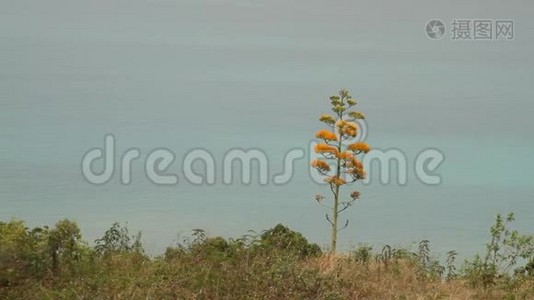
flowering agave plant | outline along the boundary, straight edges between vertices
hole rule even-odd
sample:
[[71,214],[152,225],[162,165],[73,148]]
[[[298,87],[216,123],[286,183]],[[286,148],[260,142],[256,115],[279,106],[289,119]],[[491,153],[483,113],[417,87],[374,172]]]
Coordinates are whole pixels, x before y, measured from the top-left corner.
[[333,196],[333,205],[329,206],[325,204],[325,197],[319,194],[315,197],[317,201],[331,210],[331,214],[326,213],[326,218],[331,226],[331,241],[330,250],[332,253],[336,251],[337,237],[337,233],[348,226],[348,219],[342,227],[338,225],[339,214],[344,211],[358,200],[360,196],[359,192],[353,191],[347,200],[342,200],[340,193],[342,186],[365,178],[366,174],[363,168],[363,165],[357,157],[359,154],[369,152],[371,148],[367,143],[363,142],[347,143],[358,135],[358,125],[354,122],[358,119],[365,119],[364,115],[360,112],[352,111],[353,107],[357,104],[347,90],[341,90],[338,96],[331,96],[330,99],[334,116],[328,114],[324,114],[320,116],[319,120],[327,125],[329,129],[322,129],[316,132],[316,137],[322,141],[315,146],[315,152],[321,154],[323,158],[312,161],[311,166],[324,176]]

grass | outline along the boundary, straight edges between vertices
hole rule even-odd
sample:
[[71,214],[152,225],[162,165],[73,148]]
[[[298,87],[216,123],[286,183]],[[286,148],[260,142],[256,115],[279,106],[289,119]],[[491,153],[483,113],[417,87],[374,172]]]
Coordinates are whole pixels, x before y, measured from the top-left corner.
[[[531,260],[516,259],[514,271],[508,272],[500,266],[508,266],[510,255],[532,255],[529,236],[516,233],[514,238],[509,235],[505,242],[506,229],[499,231],[492,227],[488,259],[472,259],[458,268],[452,263],[455,253],[451,253],[443,265],[431,257],[429,241],[421,241],[415,251],[385,247],[379,252],[373,252],[370,246],[362,246],[346,253],[334,254],[322,253],[318,246],[309,242],[299,233],[279,224],[259,235],[250,235],[228,240],[218,237],[207,237],[202,230],[195,230],[189,239],[173,247],[169,247],[164,254],[152,258],[143,253],[140,235],[130,235],[125,227],[115,224],[91,246],[81,238],[76,223],[64,219],[52,228],[26,228],[21,221],[0,222],[0,299],[7,299],[534,299],[534,274],[531,270]],[[521,251],[510,252],[512,244]],[[518,247],[517,234],[523,243]],[[501,239],[495,236],[500,232]]]

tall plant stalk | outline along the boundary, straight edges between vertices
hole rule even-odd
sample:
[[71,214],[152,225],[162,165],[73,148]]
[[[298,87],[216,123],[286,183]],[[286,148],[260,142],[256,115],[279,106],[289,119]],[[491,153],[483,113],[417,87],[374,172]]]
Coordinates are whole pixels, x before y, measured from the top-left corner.
[[334,253],[336,251],[338,236],[338,232],[348,226],[348,219],[343,226],[339,226],[339,215],[359,199],[360,193],[356,191],[351,192],[349,199],[344,201],[340,196],[341,185],[342,186],[365,178],[365,172],[363,168],[363,164],[357,159],[357,155],[370,151],[370,146],[366,143],[362,141],[351,142],[357,140],[358,134],[358,126],[354,121],[365,118],[361,112],[351,110],[357,103],[351,96],[347,90],[341,90],[338,96],[331,96],[330,98],[332,109],[336,116],[324,114],[318,119],[330,128],[320,130],[316,133],[316,137],[322,141],[315,146],[315,152],[321,154],[323,158],[312,161],[312,166],[322,175],[329,186],[332,194],[332,205],[330,206],[325,203],[325,196],[318,194],[316,200],[331,211],[331,214],[326,213],[326,218],[331,226],[331,231],[330,252]]

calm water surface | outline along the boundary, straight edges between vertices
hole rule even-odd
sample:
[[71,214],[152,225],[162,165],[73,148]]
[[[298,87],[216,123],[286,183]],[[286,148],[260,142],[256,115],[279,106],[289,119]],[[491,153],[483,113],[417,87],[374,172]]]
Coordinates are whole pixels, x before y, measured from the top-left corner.
[[[131,230],[142,230],[147,250],[156,254],[175,242],[177,234],[188,234],[192,228],[205,228],[211,235],[238,236],[251,230],[262,230],[281,222],[303,233],[313,241],[326,246],[329,237],[323,209],[312,200],[317,192],[327,193],[327,188],[310,181],[306,160],[297,161],[294,178],[286,185],[223,185],[220,166],[225,152],[233,148],[259,148],[268,155],[271,176],[282,171],[283,154],[295,147],[306,149],[316,129],[321,128],[316,118],[328,108],[328,96],[343,87],[350,88],[369,120],[369,142],[377,149],[400,148],[408,159],[408,184],[380,184],[372,169],[373,184],[354,186],[363,193],[361,202],[347,214],[351,225],[341,233],[341,247],[346,249],[358,243],[405,245],[426,238],[440,255],[453,248],[467,256],[483,249],[494,214],[516,211],[518,229],[534,231],[533,137],[534,92],[532,85],[534,62],[532,4],[490,6],[473,4],[428,4],[422,1],[411,6],[382,9],[373,2],[344,2],[335,7],[321,2],[247,4],[243,1],[116,1],[76,3],[69,1],[0,1],[0,219],[21,218],[33,226],[53,223],[64,216],[77,220],[89,242],[100,236],[114,221],[127,222]],[[81,156],[89,149],[102,146],[105,133],[115,134],[119,154],[131,147],[139,147],[143,157],[134,163],[133,180],[129,186],[119,184],[119,170],[108,184],[96,186],[85,182],[80,171]],[[514,18],[517,34],[513,41],[471,41],[429,40],[424,33],[424,25],[434,17],[449,23],[454,17],[481,18]],[[180,173],[184,153],[200,146],[212,152],[219,166],[215,186],[189,184]],[[167,147],[178,156],[169,171],[181,175],[177,185],[164,187],[151,184],[141,172],[145,156],[157,147]],[[443,177],[441,186],[425,186],[413,176],[413,161],[419,152],[428,147],[440,149],[447,157],[437,172]]]

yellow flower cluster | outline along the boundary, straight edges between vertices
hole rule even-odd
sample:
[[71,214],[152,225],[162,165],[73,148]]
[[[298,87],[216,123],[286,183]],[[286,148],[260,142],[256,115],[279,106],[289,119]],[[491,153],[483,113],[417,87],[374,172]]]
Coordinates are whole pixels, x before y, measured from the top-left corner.
[[339,152],[337,148],[337,147],[332,146],[324,143],[320,143],[316,145],[314,150],[315,150],[316,153],[329,153],[335,155]]
[[339,120],[335,123],[336,127],[341,128],[348,122],[344,120]]
[[365,153],[368,153],[371,149],[371,148],[368,143],[362,142],[355,142],[357,143],[350,144],[347,148],[348,150],[357,151]]
[[330,168],[329,164],[322,160],[313,160],[311,164],[311,166],[320,170],[325,171],[329,171],[330,169]]
[[333,117],[327,114],[322,114],[324,115],[321,115],[319,119],[320,121],[325,123],[329,125],[331,125],[335,123],[335,121]]
[[346,181],[342,178],[335,176],[331,176],[333,177],[329,177],[325,178],[325,182],[335,185],[341,186],[340,185],[346,184]]
[[357,134],[357,124],[352,122],[349,122],[344,120],[340,120],[336,122],[336,125],[340,134],[343,134],[347,136],[355,137]]
[[365,119],[364,113],[363,115],[361,112],[359,112],[353,111],[355,112],[351,112],[347,115],[350,115],[348,116],[354,119]]
[[358,159],[353,157],[351,160],[346,163],[346,166],[349,168],[358,168],[363,169],[363,165]]
[[347,170],[347,173],[352,175],[358,180],[364,179],[366,176],[366,172],[362,169],[364,168],[351,168]]
[[316,138],[319,138],[328,141],[336,141],[338,140],[336,134],[332,132],[325,129],[323,129],[316,132]]
[[343,160],[351,160],[353,158],[353,154],[349,152],[341,152],[336,154],[336,157]]
[[352,176],[358,180],[363,179],[365,178],[366,174],[366,173],[363,168],[363,165],[358,159],[354,158],[352,159],[346,163],[347,173],[352,175]]
[[343,128],[343,132],[344,134],[349,136],[354,137],[357,135],[357,126],[356,124],[351,122],[347,122]]

